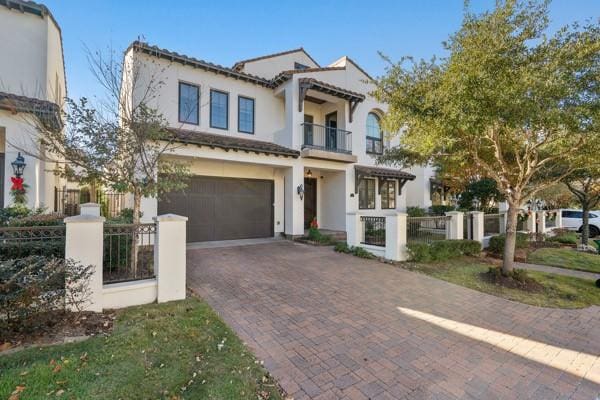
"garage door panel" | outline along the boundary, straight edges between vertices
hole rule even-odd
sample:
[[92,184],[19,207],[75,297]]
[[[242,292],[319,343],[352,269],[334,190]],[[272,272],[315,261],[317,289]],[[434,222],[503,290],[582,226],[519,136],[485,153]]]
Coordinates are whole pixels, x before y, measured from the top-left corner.
[[189,242],[200,241],[268,237],[273,235],[273,181],[263,180],[210,177],[197,176],[192,178],[184,191],[170,193],[159,200],[159,214],[172,213],[188,216],[187,234]]

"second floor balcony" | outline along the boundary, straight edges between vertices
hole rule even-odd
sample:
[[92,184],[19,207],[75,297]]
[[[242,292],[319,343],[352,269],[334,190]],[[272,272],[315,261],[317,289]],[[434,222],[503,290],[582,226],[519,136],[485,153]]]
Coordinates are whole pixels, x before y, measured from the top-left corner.
[[331,152],[347,154],[352,154],[352,132],[329,126],[320,125],[312,123],[302,123],[303,139],[303,148],[309,148]]

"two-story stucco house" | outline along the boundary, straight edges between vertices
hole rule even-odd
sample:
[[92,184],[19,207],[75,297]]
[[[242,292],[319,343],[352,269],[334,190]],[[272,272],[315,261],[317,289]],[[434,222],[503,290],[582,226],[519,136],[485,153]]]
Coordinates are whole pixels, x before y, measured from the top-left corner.
[[0,65],[0,208],[11,204],[10,190],[13,171],[11,164],[21,152],[26,164],[23,175],[24,183],[28,186],[27,191],[28,206],[33,207],[45,206],[52,211],[54,206],[54,189],[62,183],[51,171],[52,166],[47,165],[39,153],[38,138],[33,118],[42,119],[47,123],[60,124],[60,107],[66,94],[66,83],[61,34],[61,29],[48,9],[43,5],[27,1],[17,0],[0,0]]
[[179,143],[169,156],[188,162],[194,176],[186,190],[169,194],[159,199],[143,199],[143,219],[147,220],[158,214],[173,213],[188,216],[188,242],[264,237],[282,234],[292,237],[302,235],[315,217],[322,229],[345,232],[348,214],[376,215],[405,210],[407,205],[429,206],[429,181],[432,172],[427,167],[406,171],[376,165],[376,158],[385,147],[397,143],[397,137],[389,140],[380,127],[380,120],[387,107],[369,96],[373,88],[369,74],[347,56],[322,67],[302,48],[237,62],[231,67],[225,67],[139,42],[133,42],[125,54],[125,65],[137,65],[141,77],[159,69],[163,83],[151,104],[161,112],[176,133]]

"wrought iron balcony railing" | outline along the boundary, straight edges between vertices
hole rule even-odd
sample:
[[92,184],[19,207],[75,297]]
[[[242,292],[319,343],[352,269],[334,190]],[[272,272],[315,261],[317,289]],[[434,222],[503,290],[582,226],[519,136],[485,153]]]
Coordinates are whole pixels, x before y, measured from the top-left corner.
[[311,123],[303,123],[303,147],[316,149],[334,152],[352,154],[352,132],[344,130]]

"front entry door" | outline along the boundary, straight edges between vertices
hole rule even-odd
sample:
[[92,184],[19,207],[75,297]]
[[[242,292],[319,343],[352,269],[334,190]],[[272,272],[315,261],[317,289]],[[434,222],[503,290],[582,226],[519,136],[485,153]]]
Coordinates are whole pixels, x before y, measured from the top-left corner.
[[326,133],[326,148],[333,150],[337,149],[337,111],[326,115],[325,117]]
[[312,220],[317,217],[317,179],[313,178],[304,178],[304,223],[305,229],[308,229]]

